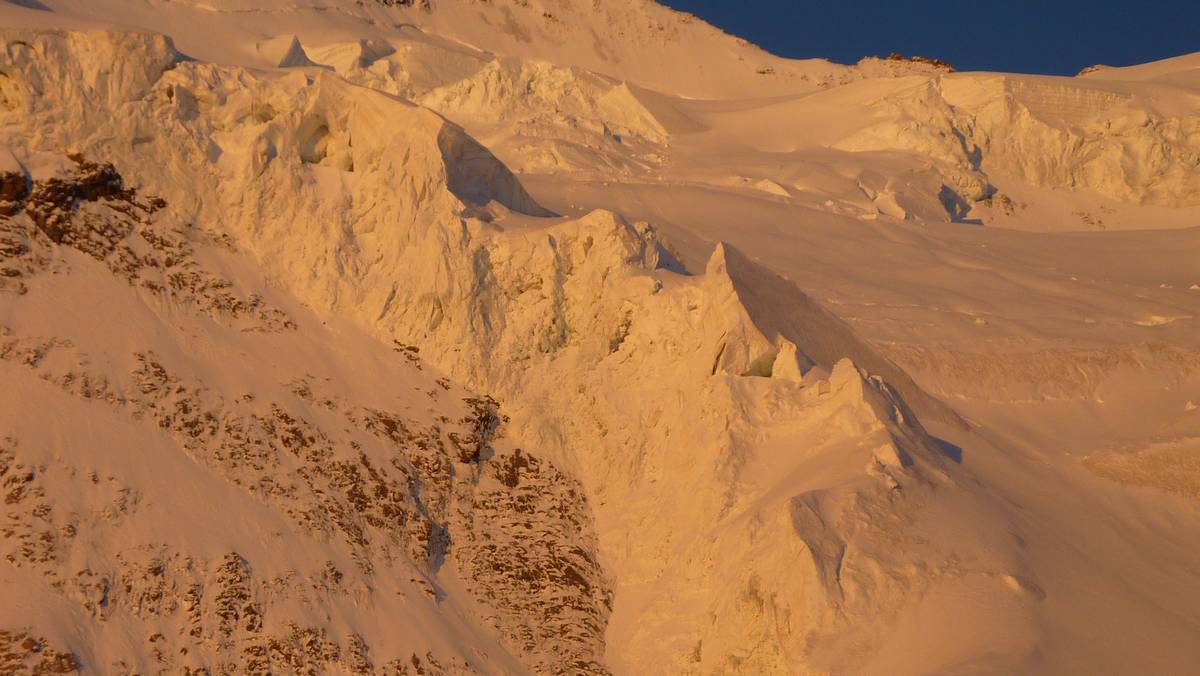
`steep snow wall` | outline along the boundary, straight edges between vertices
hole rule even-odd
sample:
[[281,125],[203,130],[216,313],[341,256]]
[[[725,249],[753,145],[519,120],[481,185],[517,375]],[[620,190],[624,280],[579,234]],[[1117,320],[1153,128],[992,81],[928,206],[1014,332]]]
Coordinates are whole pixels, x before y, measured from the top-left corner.
[[1172,206],[1200,205],[1200,119],[1192,114],[1156,109],[1154,93],[1132,86],[1105,86],[1065,78],[964,74],[922,80],[873,104],[876,122],[836,142],[835,147],[853,151],[899,149],[915,151],[942,163],[946,183],[970,202],[990,196],[987,175],[1010,176],[1044,187],[1086,189],[1121,201]]

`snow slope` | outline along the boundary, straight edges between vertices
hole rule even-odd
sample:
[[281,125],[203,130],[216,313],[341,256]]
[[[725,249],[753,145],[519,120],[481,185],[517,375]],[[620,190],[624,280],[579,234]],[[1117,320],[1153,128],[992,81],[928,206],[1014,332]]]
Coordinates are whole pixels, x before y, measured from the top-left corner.
[[0,571],[0,663],[5,671],[216,673],[1186,673],[1198,660],[1195,479],[1200,397],[1197,87],[1188,58],[1070,78],[950,72],[927,63],[784,61],[653,2],[395,2],[47,0],[0,4],[0,372],[0,474],[5,562]]

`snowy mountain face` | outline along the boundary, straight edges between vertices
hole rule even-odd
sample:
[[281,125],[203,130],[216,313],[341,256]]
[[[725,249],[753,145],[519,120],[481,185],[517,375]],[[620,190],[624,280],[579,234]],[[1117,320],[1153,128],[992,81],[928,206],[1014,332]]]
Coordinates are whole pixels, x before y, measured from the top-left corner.
[[1200,56],[1090,72],[1075,78],[956,72],[933,60],[867,59],[853,66],[784,60],[649,0],[323,0],[7,0],[0,15],[0,673],[712,674],[1189,673],[1199,660],[1200,334]]

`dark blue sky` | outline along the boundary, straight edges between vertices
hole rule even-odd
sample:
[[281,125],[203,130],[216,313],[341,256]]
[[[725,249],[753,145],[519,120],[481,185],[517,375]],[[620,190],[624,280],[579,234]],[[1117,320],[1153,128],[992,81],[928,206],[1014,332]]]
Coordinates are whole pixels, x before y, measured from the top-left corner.
[[955,2],[898,0],[659,0],[669,6],[695,14],[733,34],[743,37],[778,55],[793,57],[822,57],[849,64],[866,55],[885,55],[891,52],[940,58],[963,70],[985,70],[1072,75],[1091,64],[1130,65],[1200,50],[1200,0],[959,0]]

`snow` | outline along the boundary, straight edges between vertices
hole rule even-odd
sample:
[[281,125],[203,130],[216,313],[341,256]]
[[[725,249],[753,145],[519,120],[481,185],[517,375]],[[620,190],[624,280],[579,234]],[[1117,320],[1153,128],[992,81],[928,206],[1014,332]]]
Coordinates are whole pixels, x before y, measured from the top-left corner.
[[1069,78],[949,72],[926,63],[868,59],[852,66],[780,59],[653,1],[359,3],[350,0],[48,0],[0,5],[0,489],[4,490],[0,672],[52,663],[93,673],[197,670],[439,673],[1181,673],[1197,662],[1197,463],[1200,339],[1196,55]]

